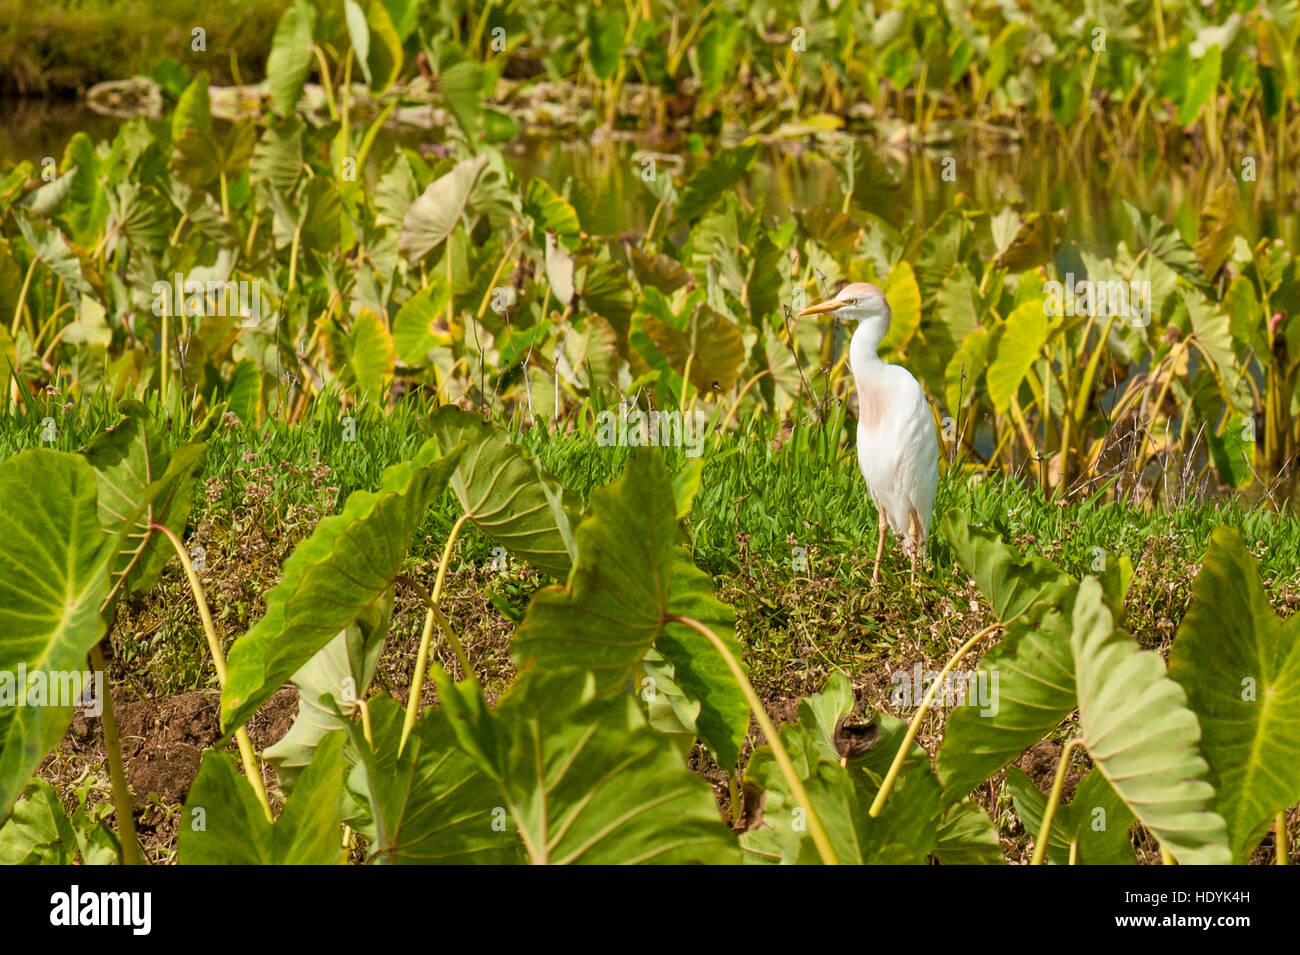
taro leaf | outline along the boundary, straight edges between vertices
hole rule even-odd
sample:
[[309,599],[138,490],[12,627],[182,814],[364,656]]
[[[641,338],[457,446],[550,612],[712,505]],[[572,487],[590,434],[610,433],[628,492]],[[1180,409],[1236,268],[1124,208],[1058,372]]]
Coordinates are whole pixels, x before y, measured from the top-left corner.
[[49,782],[37,778],[27,785],[10,818],[0,828],[0,865],[26,865],[37,864],[70,865],[76,861],[76,834],[58,797]]
[[341,796],[344,781],[343,732],[330,733],[317,747],[309,766],[301,776],[278,821],[269,823],[250,783],[239,772],[231,755],[215,750],[205,751],[200,769],[187,798],[178,840],[179,860],[182,864],[205,865],[331,865],[343,862]]
[[1000,253],[994,263],[997,268],[1006,269],[1011,272],[1022,272],[1034,269],[1052,260],[1063,232],[1064,214],[1062,210],[1029,214],[1008,247]]
[[588,41],[588,59],[593,73],[600,81],[608,81],[614,76],[624,52],[625,23],[621,11],[610,6],[600,7],[593,5],[587,8],[585,27]]
[[372,75],[369,64],[370,34],[366,19],[365,12],[356,0],[344,0],[344,15],[348,34],[356,60],[368,85],[372,83]]
[[508,432],[501,426],[448,404],[429,417],[428,430],[437,446],[445,451],[464,441],[468,449],[451,477],[451,486],[466,514],[485,534],[543,572],[562,580],[568,577],[576,548],[571,523],[578,505],[529,453],[512,443]]
[[557,301],[566,306],[571,302],[575,292],[574,278],[575,268],[573,259],[560,245],[556,236],[548,231],[545,238],[545,248],[544,261],[547,280]]
[[901,261],[891,271],[883,289],[890,307],[891,315],[890,327],[880,346],[882,351],[896,351],[904,347],[921,326],[921,295],[913,270],[906,261]]
[[1034,299],[1021,304],[1009,315],[995,344],[995,353],[989,364],[985,378],[989,397],[995,409],[1001,413],[1006,412],[1022,383],[1035,364],[1048,340],[1049,328],[1042,301]]
[[303,162],[303,124],[295,115],[268,127],[254,148],[250,163],[250,177],[253,182],[268,183],[277,194],[286,195],[291,193],[297,181]]
[[1207,200],[1200,213],[1198,223],[1198,239],[1194,247],[1194,253],[1207,279],[1212,280],[1227,259],[1237,235],[1236,221],[1237,190],[1234,181],[1228,178]]
[[636,701],[630,695],[597,696],[594,678],[580,672],[530,673],[520,679],[500,702],[495,715],[509,733],[502,797],[533,864],[733,863],[740,862],[734,838],[721,822],[708,783],[685,768],[671,740],[647,726]]
[[[942,805],[939,788],[930,770],[928,755],[914,744],[878,819],[869,817],[869,809],[879,788],[879,780],[892,761],[905,734],[905,726],[898,720],[881,717],[882,736],[867,753],[843,766],[834,740],[835,726],[851,713],[854,696],[847,678],[837,672],[822,693],[801,702],[798,722],[780,727],[779,732],[796,771],[811,799],[839,861],[845,864],[920,864],[935,847]],[[750,828],[740,838],[747,862],[817,863],[821,859],[807,830],[806,809],[797,805],[767,745],[756,750],[746,769],[744,789]]]
[[160,434],[154,428],[144,404],[128,398],[118,406],[125,418],[112,428],[93,437],[83,454],[94,470],[98,483],[98,511],[103,533],[111,538],[123,531],[123,521],[131,520],[123,547],[112,560],[113,596],[147,592],[152,588],[167,561],[174,555],[173,545],[152,526],[164,525],[181,538],[206,461],[206,440],[187,442],[173,453],[168,451]]
[[449,329],[444,317],[452,297],[451,288],[445,276],[437,275],[432,278],[428,286],[418,291],[402,305],[393,321],[393,343],[397,358],[410,367],[422,367],[428,364],[428,353],[440,344],[449,343]]
[[58,228],[36,220],[30,220],[24,215],[15,213],[14,218],[21,232],[38,259],[48,266],[69,289],[84,294],[91,294],[91,288],[82,271],[81,263]]
[[460,749],[447,714],[438,706],[424,711],[399,755],[403,718],[402,708],[390,697],[381,694],[370,701],[371,744],[354,722],[345,724],[360,758],[349,777],[348,786],[365,804],[370,818],[348,820],[371,841],[371,859],[382,864],[509,864],[520,859],[519,839],[505,823],[499,785],[479,768],[474,759]]
[[1150,256],[1157,259],[1178,275],[1200,290],[1208,293],[1210,289],[1192,248],[1188,246],[1176,228],[1165,223],[1156,217],[1143,212],[1125,198],[1120,200],[1136,232],[1139,246],[1146,248]]
[[344,724],[335,706],[325,700],[325,696],[347,703],[364,699],[382,650],[392,611],[392,595],[390,591],[379,604],[369,607],[294,674],[293,681],[299,690],[298,711],[290,731],[275,744],[264,751],[263,756],[273,764],[282,787],[290,792],[299,775],[308,764],[321,739]]
[[941,820],[938,832],[938,842],[933,854],[941,864],[964,865],[999,865],[1004,863],[997,829],[984,808],[968,799],[948,807]]
[[399,241],[399,252],[413,261],[417,261],[439,246],[455,229],[465,209],[476,181],[488,163],[488,154],[481,154],[473,158],[460,161],[447,173],[429,184],[423,193],[412,202],[406,212]]
[[[1136,862],[1129,832],[1135,817],[1102,774],[1094,769],[1080,782],[1069,804],[1059,804],[1053,818],[1046,854],[1049,863],[1061,865],[1071,864],[1072,846],[1075,865],[1131,865]],[[1006,779],[1017,813],[1027,833],[1036,840],[1048,799],[1024,772],[1013,767],[1007,770]]]
[[399,463],[385,470],[379,492],[357,491],[350,495],[341,514],[322,519],[307,539],[297,546],[284,565],[282,579],[266,596],[267,613],[231,649],[222,701],[223,730],[228,734],[241,725],[291,676],[334,637],[385,596],[399,574],[412,538],[424,516],[427,503],[441,492],[464,451],[457,446],[440,458]]
[[1074,606],[1070,641],[1075,659],[1080,735],[1092,760],[1141,823],[1182,864],[1230,864],[1232,859],[1225,822],[1214,810],[1215,791],[1207,779],[1208,767],[1199,750],[1200,728],[1182,687],[1167,676],[1163,659],[1154,651],[1142,651],[1131,637],[1116,628],[1099,581],[1089,576],[1080,584]]
[[220,158],[213,130],[209,96],[209,73],[200,71],[179,99],[171,121],[171,130],[173,149],[170,164],[173,173],[190,187],[197,189],[216,179],[220,171]]
[[1069,644],[1068,604],[1073,580],[1040,557],[1021,558],[991,531],[969,526],[964,513],[955,509],[944,515],[943,531],[966,572],[976,578],[998,621],[1006,627],[1000,644],[984,654],[979,664],[980,678],[989,680],[996,693],[996,708],[965,705],[957,707],[950,713],[935,764],[948,802],[958,800],[1057,725],[1075,707],[1074,666]]
[[1188,126],[1195,122],[1202,108],[1215,93],[1220,77],[1222,51],[1216,43],[1209,47],[1196,66],[1182,98],[1175,120],[1179,126]]
[[534,239],[539,245],[547,232],[554,232],[567,250],[574,251],[581,242],[581,226],[576,212],[572,205],[541,178],[535,177],[529,181],[524,193],[523,210],[534,222]]
[[1259,569],[1237,530],[1221,526],[1215,529],[1194,585],[1195,601],[1180,626],[1170,656],[1169,675],[1183,687],[1202,730],[1201,750],[1210,766],[1209,779],[1216,792],[1216,808],[1226,822],[1234,860],[1244,864],[1277,813],[1300,800],[1300,614],[1283,620],[1274,613],[1260,583]]
[[602,250],[599,258],[586,267],[586,271],[580,282],[580,296],[590,310],[609,321],[618,332],[621,339],[627,339],[634,303],[634,296],[624,268],[610,258],[608,251]]
[[688,330],[683,332],[648,314],[645,319],[646,332],[672,368],[680,374],[685,374],[689,362],[691,382],[699,392],[711,393],[715,386],[725,392],[731,389],[745,360],[745,350],[740,331],[736,325],[707,305],[702,305],[691,314]]
[[386,397],[387,385],[393,374],[394,366],[394,344],[383,321],[368,309],[363,309],[353,320],[348,342],[348,368],[350,376],[358,391],[375,401],[381,401]]
[[535,595],[512,643],[512,654],[521,667],[530,665],[540,670],[593,670],[599,692],[614,693],[631,677],[652,645],[672,667],[671,681],[702,705],[695,729],[726,768],[735,764],[748,723],[748,704],[713,644],[693,628],[668,620],[669,616],[685,616],[704,624],[720,638],[738,661],[743,653],[734,633],[734,616],[731,609],[714,598],[709,577],[694,567],[685,549],[674,544],[678,515],[677,503],[658,449],[633,456],[620,480],[592,494],[586,517],[576,530],[577,557],[566,584],[546,588]]
[[758,154],[759,144],[755,142],[722,151],[708,160],[705,165],[688,180],[682,190],[681,198],[674,211],[674,221],[683,223],[700,218],[723,196],[733,189],[745,176],[753,166]]
[[467,139],[472,143],[476,140],[483,123],[483,67],[474,60],[464,60],[442,70],[438,78],[438,86],[444,101]]
[[385,4],[380,0],[370,0],[366,13],[366,21],[369,32],[369,45],[370,87],[377,93],[384,93],[390,88],[400,72],[403,60],[402,40],[395,27]]
[[266,66],[267,81],[270,87],[273,108],[277,115],[284,116],[293,113],[300,97],[312,60],[313,33],[316,17],[315,7],[306,0],[297,0],[281,16],[274,34]]
[[104,541],[96,505],[97,482],[91,466],[80,456],[40,449],[21,452],[0,463],[0,820],[4,820],[42,758],[62,736],[72,716],[72,705],[50,705],[51,697],[45,696],[46,705],[13,705],[27,687],[17,687],[15,676],[21,664],[28,674],[52,675],[84,672],[88,653],[105,631],[100,611],[109,589],[108,556],[121,546],[120,539]]

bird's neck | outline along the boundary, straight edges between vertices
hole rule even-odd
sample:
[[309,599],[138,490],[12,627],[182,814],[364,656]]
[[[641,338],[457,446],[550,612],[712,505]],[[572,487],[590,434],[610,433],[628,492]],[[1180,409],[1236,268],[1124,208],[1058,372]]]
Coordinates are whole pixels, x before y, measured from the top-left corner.
[[853,334],[850,344],[850,366],[856,379],[868,378],[880,371],[887,364],[878,357],[878,349],[886,330],[883,322],[872,319],[868,319],[859,323]]

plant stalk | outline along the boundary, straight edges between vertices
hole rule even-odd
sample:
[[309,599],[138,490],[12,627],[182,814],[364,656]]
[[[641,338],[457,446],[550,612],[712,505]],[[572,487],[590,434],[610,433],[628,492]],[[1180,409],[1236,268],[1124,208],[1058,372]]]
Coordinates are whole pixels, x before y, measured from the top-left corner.
[[[1084,744],[1080,738],[1073,738],[1065,745],[1059,761],[1052,788],[1036,840],[1035,846],[1030,865],[1041,865],[1046,855],[1051,826],[1060,798],[1066,773],[1074,750]],[[1071,853],[1073,858],[1074,850],[1072,846]]]
[[[133,813],[133,800],[126,778],[118,731],[111,700],[106,680],[102,704],[101,724],[115,810],[117,818],[122,855],[123,865],[141,865]],[[105,674],[107,668],[98,642],[91,650],[90,655],[92,669]]]

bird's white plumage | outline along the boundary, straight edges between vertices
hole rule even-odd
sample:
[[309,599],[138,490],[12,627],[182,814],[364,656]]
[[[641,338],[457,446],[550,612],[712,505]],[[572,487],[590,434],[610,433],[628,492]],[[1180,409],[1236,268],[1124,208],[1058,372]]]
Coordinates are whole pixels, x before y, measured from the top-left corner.
[[905,548],[914,565],[923,552],[933,512],[938,476],[938,444],[929,404],[919,383],[905,368],[883,362],[876,353],[889,328],[891,313],[885,294],[869,283],[852,283],[842,288],[833,300],[805,309],[801,314],[832,314],[841,321],[857,324],[850,343],[849,365],[855,380],[859,406],[857,449],[859,466],[882,519],[874,580],[878,579],[880,556],[887,527],[903,539]]

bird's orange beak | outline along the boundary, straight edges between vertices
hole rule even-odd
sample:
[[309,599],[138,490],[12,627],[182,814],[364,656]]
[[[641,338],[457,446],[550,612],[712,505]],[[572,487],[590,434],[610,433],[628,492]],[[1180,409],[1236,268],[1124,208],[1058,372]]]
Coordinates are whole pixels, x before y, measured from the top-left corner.
[[833,312],[842,307],[845,303],[835,299],[830,299],[823,302],[810,306],[799,313],[797,317],[803,317]]

